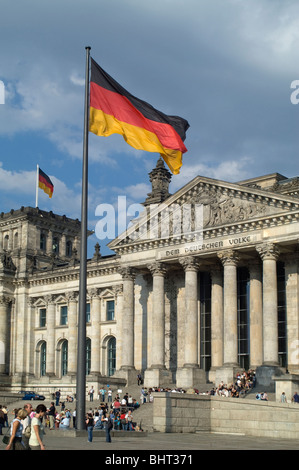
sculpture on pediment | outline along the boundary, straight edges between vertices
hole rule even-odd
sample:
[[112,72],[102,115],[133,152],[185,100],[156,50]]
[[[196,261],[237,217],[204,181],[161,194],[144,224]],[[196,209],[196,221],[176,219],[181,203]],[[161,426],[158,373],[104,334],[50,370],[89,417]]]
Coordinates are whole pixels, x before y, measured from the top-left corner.
[[204,214],[203,227],[210,227],[247,220],[255,216],[261,216],[265,214],[267,206],[244,200],[222,193],[221,191],[213,188],[210,189],[202,188],[195,197],[192,197],[192,202],[196,204],[203,204],[204,208]]

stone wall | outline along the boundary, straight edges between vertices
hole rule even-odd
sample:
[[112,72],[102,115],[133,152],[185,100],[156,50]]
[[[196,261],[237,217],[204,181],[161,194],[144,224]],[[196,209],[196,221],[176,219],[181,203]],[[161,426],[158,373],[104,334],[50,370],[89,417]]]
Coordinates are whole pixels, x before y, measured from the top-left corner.
[[154,430],[162,432],[191,433],[203,431],[208,432],[233,433],[266,437],[293,439],[299,439],[299,404],[285,404],[274,402],[263,402],[253,399],[214,397],[202,395],[196,395],[169,393],[154,393],[153,426]]

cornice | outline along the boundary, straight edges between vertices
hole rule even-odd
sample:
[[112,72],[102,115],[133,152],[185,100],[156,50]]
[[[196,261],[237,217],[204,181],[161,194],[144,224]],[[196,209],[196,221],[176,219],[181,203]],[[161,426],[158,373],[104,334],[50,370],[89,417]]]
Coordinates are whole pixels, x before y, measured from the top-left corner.
[[[227,235],[237,235],[241,233],[246,233],[284,225],[299,222],[299,209],[297,213],[291,211],[277,214],[267,215],[263,217],[259,217],[248,220],[212,227],[203,228],[203,240],[207,241],[211,239],[221,237]],[[140,240],[121,245],[114,247],[114,251],[119,255],[134,253],[154,249],[166,247],[170,245],[179,245],[183,243],[188,243],[194,241],[187,236],[183,235],[180,237],[150,240]]]
[[[79,281],[79,267],[75,271],[72,267],[69,272],[66,268],[63,273],[58,268],[56,272],[49,272],[40,274],[36,273],[30,276],[28,283],[30,287],[45,285],[61,283],[65,283],[73,281]],[[106,266],[87,269],[87,278],[99,277],[103,276],[110,275],[117,273],[117,266],[116,264],[112,266]]]

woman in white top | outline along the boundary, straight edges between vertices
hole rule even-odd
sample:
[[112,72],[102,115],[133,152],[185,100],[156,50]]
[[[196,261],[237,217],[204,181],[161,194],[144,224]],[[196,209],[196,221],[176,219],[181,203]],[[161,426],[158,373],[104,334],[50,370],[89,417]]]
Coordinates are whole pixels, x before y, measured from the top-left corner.
[[20,409],[17,414],[17,417],[12,421],[11,426],[10,434],[11,434],[9,443],[8,444],[6,448],[6,450],[26,450],[25,446],[22,441],[22,437],[23,425],[22,420],[26,418],[27,416],[27,411],[23,409]]
[[41,404],[36,407],[36,410],[35,415],[32,419],[31,424],[31,435],[29,441],[29,445],[32,451],[33,450],[45,450],[45,447],[42,441],[43,439],[44,431],[44,427],[41,421],[45,414],[47,410],[45,406],[46,405]]

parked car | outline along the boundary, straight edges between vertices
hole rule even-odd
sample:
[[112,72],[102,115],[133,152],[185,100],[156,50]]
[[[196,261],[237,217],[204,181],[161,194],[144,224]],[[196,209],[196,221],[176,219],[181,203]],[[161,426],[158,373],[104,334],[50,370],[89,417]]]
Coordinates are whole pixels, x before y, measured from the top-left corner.
[[23,395],[22,400],[38,400],[42,401],[45,400],[45,396],[41,395],[31,391],[25,391],[24,393],[24,397]]

